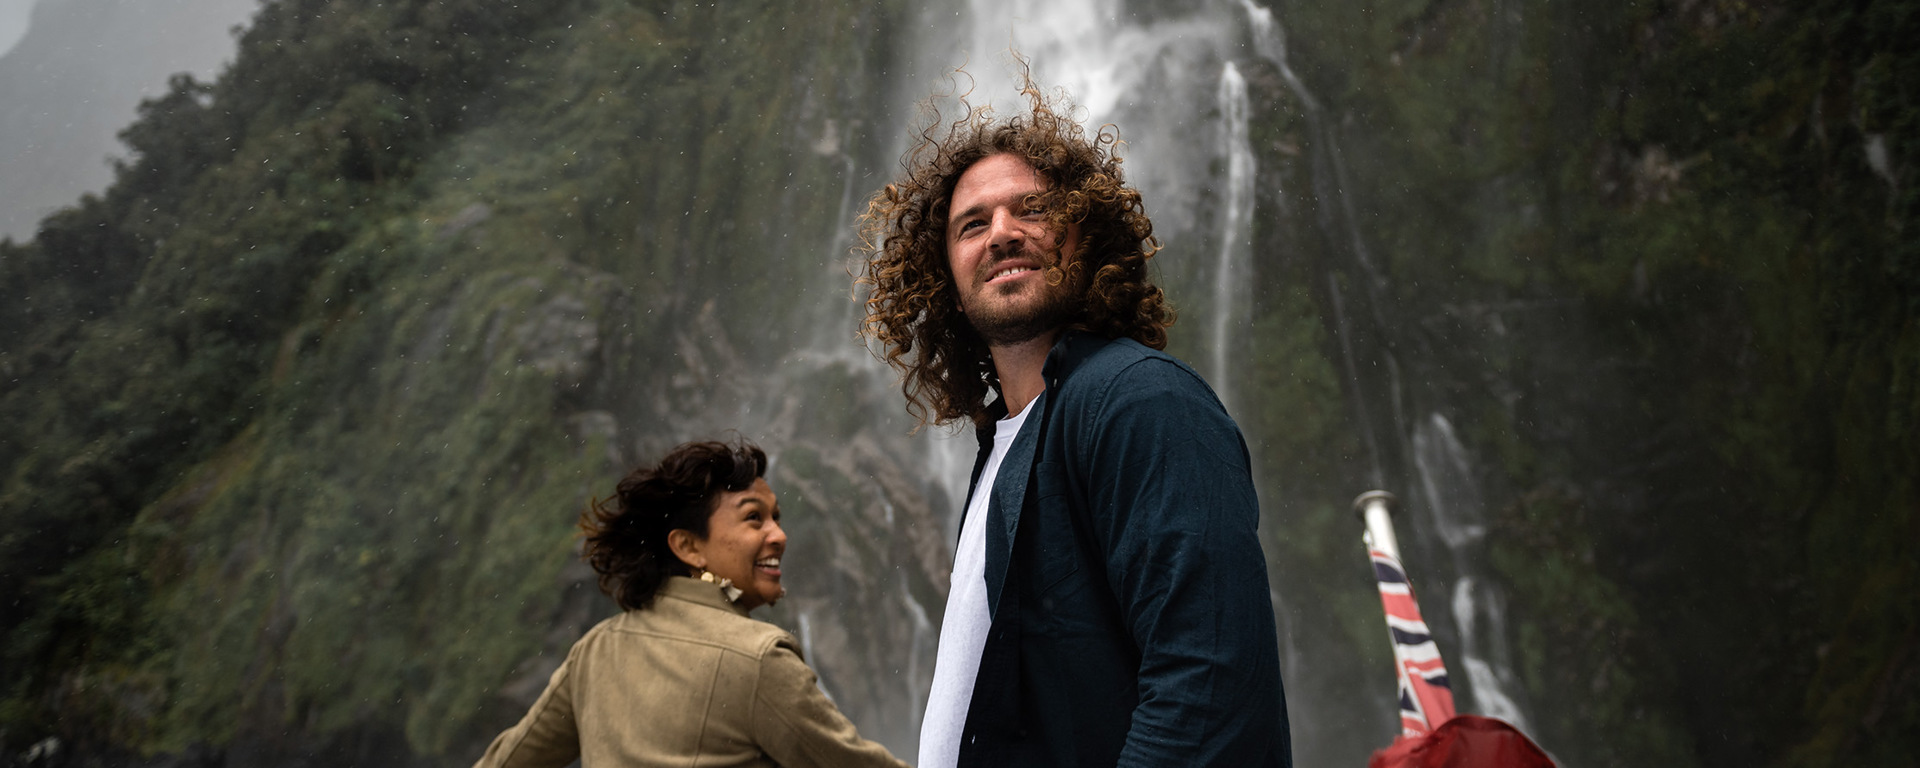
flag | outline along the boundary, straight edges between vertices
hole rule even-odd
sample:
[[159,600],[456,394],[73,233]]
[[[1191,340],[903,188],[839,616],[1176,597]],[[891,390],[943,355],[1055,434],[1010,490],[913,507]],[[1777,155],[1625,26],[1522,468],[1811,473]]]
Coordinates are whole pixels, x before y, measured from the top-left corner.
[[1427,735],[1455,715],[1454,702],[1444,662],[1428,628],[1422,618],[1404,570],[1396,557],[1371,546],[1369,552],[1393,644],[1397,670],[1399,707],[1403,738],[1414,738]]
[[1451,718],[1424,737],[1398,739],[1389,747],[1375,752],[1369,762],[1369,768],[1555,768],[1555,764],[1546,753],[1510,724],[1496,719],[1464,714]]
[[1371,491],[1355,499],[1355,506],[1368,530],[1363,539],[1367,546],[1394,649],[1401,733],[1391,745],[1372,754],[1368,768],[1555,768],[1550,757],[1512,725],[1492,718],[1457,714],[1442,656],[1422,616],[1401,562],[1390,516],[1394,496],[1383,491]]

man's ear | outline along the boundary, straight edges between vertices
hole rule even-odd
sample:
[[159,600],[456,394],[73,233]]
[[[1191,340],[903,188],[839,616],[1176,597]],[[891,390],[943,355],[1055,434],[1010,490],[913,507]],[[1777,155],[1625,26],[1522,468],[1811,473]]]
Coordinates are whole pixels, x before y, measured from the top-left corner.
[[689,531],[685,529],[673,529],[668,533],[667,542],[670,550],[680,561],[697,570],[705,570],[707,561],[701,549],[702,541]]

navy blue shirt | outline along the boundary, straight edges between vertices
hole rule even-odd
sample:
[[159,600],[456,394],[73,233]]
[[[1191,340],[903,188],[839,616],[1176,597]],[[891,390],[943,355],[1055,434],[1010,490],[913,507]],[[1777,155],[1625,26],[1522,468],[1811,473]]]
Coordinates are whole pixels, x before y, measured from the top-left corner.
[[[1244,439],[1199,375],[1176,359],[1134,342],[1069,332],[1052,348],[1043,371],[1046,386],[993,482],[988,510],[986,573],[991,624],[961,744],[959,766],[1198,766],[1291,768],[1291,747],[1265,561],[1256,536],[1258,510]],[[991,448],[991,419],[979,431],[982,462]],[[998,402],[991,417],[1005,415]]]

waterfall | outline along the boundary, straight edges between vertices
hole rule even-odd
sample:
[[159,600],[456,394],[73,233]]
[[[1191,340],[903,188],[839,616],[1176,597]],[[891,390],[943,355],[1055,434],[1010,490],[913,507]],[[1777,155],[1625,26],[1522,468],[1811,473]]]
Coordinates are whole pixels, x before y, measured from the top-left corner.
[[1114,34],[1120,3],[1116,0],[969,0],[972,23],[968,60],[988,95],[1010,94],[1009,84],[991,64],[1005,57],[1009,49],[1017,49],[1034,63],[1036,80],[1047,86],[1065,88],[1095,118],[1112,115],[1122,99],[1133,95],[1133,79],[1125,56],[1116,55]]
[[1414,458],[1428,523],[1446,546],[1456,575],[1450,606],[1460,639],[1460,653],[1475,704],[1482,714],[1508,721],[1524,731],[1528,721],[1512,693],[1518,682],[1506,644],[1504,593],[1483,571],[1486,558],[1483,544],[1487,531],[1482,514],[1484,503],[1468,453],[1456,435],[1449,419],[1435,412],[1413,432]]
[[[906,687],[905,693],[910,707],[916,713],[924,712],[931,689],[934,656],[930,653],[914,653],[909,658],[909,665],[901,681]],[[937,650],[937,634],[926,607],[914,595],[912,589],[902,578],[899,591],[912,622],[912,642],[917,649],[923,646]],[[916,717],[914,722],[917,727],[920,719]]]
[[[1460,658],[1474,702],[1483,715],[1504,719],[1525,731],[1527,718],[1511,692],[1518,688],[1508,648],[1503,593],[1484,571],[1485,505],[1467,453],[1446,417],[1437,413],[1412,429],[1411,445],[1407,445],[1408,421],[1402,410],[1404,393],[1398,360],[1384,336],[1392,326],[1384,313],[1382,295],[1390,287],[1359,229],[1342,152],[1317,100],[1289,65],[1284,31],[1269,9],[1248,0],[1238,0],[1248,19],[1258,55],[1274,65],[1305,118],[1312,140],[1314,190],[1320,204],[1316,223],[1331,243],[1343,243],[1360,291],[1341,285],[1333,271],[1328,273],[1330,303],[1353,406],[1372,458],[1373,483],[1388,486],[1392,453],[1381,444],[1398,445],[1400,454],[1409,457],[1419,480],[1428,527],[1445,544],[1456,578],[1448,606],[1460,637]],[[1392,412],[1390,433],[1375,418],[1368,393],[1383,395]],[[1361,355],[1372,355],[1379,363],[1376,373],[1362,375]],[[1365,305],[1362,323],[1349,316],[1349,299]]]
[[[1362,392],[1372,377],[1362,377],[1360,354],[1371,351],[1384,361],[1388,399],[1397,417],[1400,390],[1398,362],[1384,345],[1356,343],[1356,337],[1366,335],[1351,317],[1350,300],[1363,304],[1376,329],[1386,327],[1378,312],[1378,293],[1387,285],[1360,233],[1346,189],[1344,161],[1334,134],[1327,126],[1321,105],[1290,66],[1284,29],[1274,18],[1271,10],[1248,0],[1237,0],[1247,18],[1256,54],[1276,68],[1309,127],[1313,193],[1323,203],[1315,208],[1315,225],[1326,234],[1328,244],[1346,244],[1348,256],[1365,277],[1359,294],[1349,298],[1350,287],[1342,285],[1333,271],[1327,273],[1330,312],[1340,349],[1342,366],[1352,392]],[[1388,452],[1381,444],[1383,425],[1377,420],[1367,396],[1348,397],[1371,461],[1370,486],[1381,487],[1388,485]]]
[[[973,455],[971,434],[940,429],[911,430],[895,373],[855,337],[866,310],[849,292],[849,275],[857,272],[854,219],[875,178],[849,139],[854,128],[825,117],[804,147],[831,167],[813,189],[837,200],[831,236],[796,253],[820,264],[817,274],[794,289],[820,298],[797,303],[805,309],[770,330],[793,336],[793,348],[768,371],[751,408],[763,432],[754,435],[770,453],[769,477],[785,506],[798,507],[789,519],[789,596],[766,617],[796,633],[820,686],[867,737],[881,742],[897,754],[915,754],[921,716],[931,684],[939,615],[955,530]],[[803,463],[790,459],[798,451],[809,455]]]
[[1413,438],[1416,464],[1432,527],[1457,559],[1470,547],[1484,539],[1486,532],[1482,511],[1484,503],[1474,478],[1471,464],[1448,419],[1443,414],[1433,413],[1426,422],[1417,426]]
[[[975,106],[991,103],[1002,115],[1023,111],[1025,104],[1014,90],[1011,65],[1013,51],[1028,60],[1034,80],[1051,94],[1056,88],[1069,94],[1079,109],[1072,116],[1092,133],[1110,124],[1117,127],[1125,145],[1118,147],[1128,181],[1142,192],[1158,236],[1165,242],[1190,235],[1209,240],[1213,233],[1197,233],[1194,228],[1215,220],[1199,210],[1200,202],[1218,182],[1209,166],[1223,154],[1215,142],[1190,138],[1214,130],[1207,117],[1219,107],[1213,91],[1192,84],[1210,81],[1219,74],[1227,43],[1238,31],[1231,19],[1210,10],[1143,20],[1118,0],[968,0],[963,39],[954,39],[943,15],[936,15],[920,45],[931,51],[949,51],[947,60],[926,59],[932,67],[966,66],[959,88]],[[915,84],[924,96],[940,83],[931,77]]]
[[1275,65],[1289,89],[1301,102],[1303,107],[1309,114],[1317,115],[1321,108],[1292,69],[1288,61],[1284,30],[1274,21],[1271,9],[1258,5],[1250,0],[1238,0],[1247,17],[1256,52],[1261,58]]
[[1237,350],[1243,348],[1233,341],[1250,331],[1252,288],[1250,261],[1255,170],[1255,161],[1249,140],[1247,83],[1234,63],[1229,61],[1223,66],[1217,98],[1224,128],[1224,146],[1228,158],[1222,233],[1214,282],[1211,330],[1209,336],[1208,378],[1223,403],[1234,405],[1230,374]]
[[[797,612],[797,625],[796,633],[802,654],[813,654],[813,637],[811,615],[810,611],[802,610]],[[818,686],[829,701],[836,701],[830,689],[824,682],[820,682]]]
[[[1329,322],[1371,471],[1362,481],[1382,487],[1411,478],[1423,460],[1430,480],[1417,496],[1439,500],[1431,513],[1448,521],[1437,536],[1465,547],[1453,559],[1476,563],[1484,533],[1477,488],[1454,481],[1472,474],[1461,453],[1424,456],[1410,442],[1418,431],[1403,411],[1402,364],[1391,351],[1383,308],[1390,284],[1361,232],[1333,119],[1288,63],[1285,32],[1271,10],[1247,0],[1149,14],[1114,0],[969,0],[923,11],[923,34],[914,49],[920,71],[902,80],[901,104],[945,92],[938,105],[946,121],[958,116],[953,94],[1004,115],[1025,111],[1010,74],[1013,51],[1026,59],[1036,84],[1066,91],[1079,107],[1072,117],[1093,132],[1110,122],[1121,129],[1127,179],[1142,192],[1157,235],[1170,248],[1155,265],[1170,290],[1186,296],[1193,335],[1187,353],[1229,407],[1245,388],[1237,385],[1252,318],[1255,204],[1260,178],[1250,127],[1257,118],[1248,59],[1271,65],[1289,98],[1281,107],[1298,111],[1308,133],[1311,192],[1322,203],[1309,209],[1336,262],[1328,273]],[[1466,646],[1461,662],[1483,712],[1522,723],[1505,654],[1502,598],[1488,576],[1462,570],[1454,604]],[[973,448],[965,436],[917,443],[918,467],[932,482],[949,483],[944,552],[950,552]],[[1377,697],[1390,713],[1392,689],[1359,692],[1310,683],[1289,687],[1298,749],[1308,755],[1349,739],[1315,722],[1314,715],[1329,698]],[[1313,650],[1297,645],[1285,595],[1274,595],[1287,672],[1311,677]],[[943,77],[957,66],[963,69],[948,89]],[[928,602],[924,614],[938,617],[938,605]],[[913,124],[899,129],[903,143]],[[1274,478],[1256,478],[1265,489]]]
[[[1519,704],[1506,692],[1516,681],[1502,634],[1505,626],[1504,595],[1495,586],[1482,584],[1474,576],[1460,576],[1455,583],[1451,606],[1462,640],[1462,659],[1477,707],[1484,715],[1505,720],[1523,731],[1527,730],[1527,720]],[[1486,633],[1476,632],[1477,616],[1484,614],[1487,619]],[[1485,650],[1490,644],[1494,651]]]
[[[1157,235],[1170,248],[1154,262],[1167,288],[1187,297],[1192,360],[1230,409],[1242,387],[1236,386],[1252,316],[1253,227],[1258,176],[1250,126],[1255,117],[1241,44],[1248,27],[1231,4],[1207,5],[1190,12],[1128,17],[1116,0],[969,0],[964,21],[930,11],[923,51],[953,44],[952,60],[922,59],[932,66],[964,64],[972,79],[961,78],[957,87],[975,107],[989,101],[1005,114],[1023,109],[1004,67],[1010,48],[1028,58],[1035,82],[1067,91],[1081,108],[1074,117],[1091,131],[1111,122],[1120,128],[1127,178],[1142,194]],[[1323,721],[1321,701],[1357,695],[1345,685],[1332,688],[1311,681],[1314,653],[1293,630],[1295,607],[1276,589],[1272,595],[1282,650],[1297,757],[1328,753],[1340,742],[1365,743]],[[1382,712],[1391,712],[1392,688],[1358,694],[1381,699]],[[955,20],[972,35],[957,43],[943,36]],[[937,80],[921,83],[921,95],[939,88]],[[1256,478],[1266,494],[1274,478]],[[1268,29],[1260,29],[1256,39],[1268,40]]]

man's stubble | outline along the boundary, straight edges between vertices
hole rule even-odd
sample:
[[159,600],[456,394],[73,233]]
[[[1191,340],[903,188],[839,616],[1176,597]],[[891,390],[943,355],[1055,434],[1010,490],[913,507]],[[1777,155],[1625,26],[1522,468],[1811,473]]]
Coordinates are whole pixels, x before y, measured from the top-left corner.
[[989,289],[983,285],[987,276],[998,270],[1001,263],[1017,256],[1024,256],[1046,265],[1042,270],[1043,291],[1027,302],[983,302],[979,293],[975,293],[971,302],[962,297],[962,313],[978,335],[991,346],[1009,346],[1026,342],[1065,327],[1075,316],[1079,292],[1071,279],[1062,279],[1057,283],[1045,281],[1048,276],[1064,277],[1058,253],[1042,254],[1030,244],[1022,244],[1022,252],[983,263],[979,274],[974,276],[975,284],[982,286],[982,293]]

